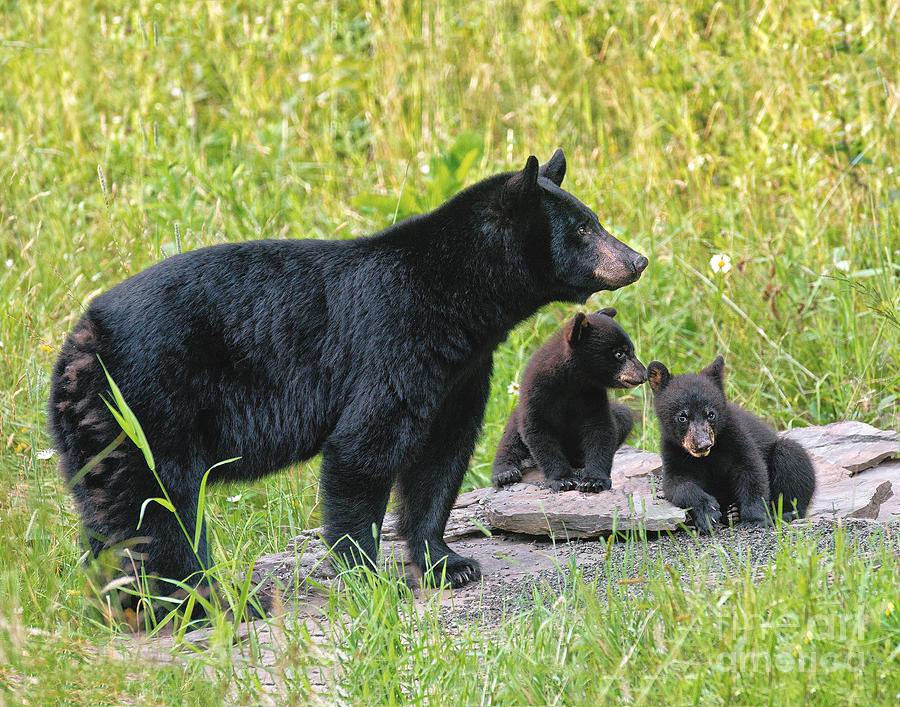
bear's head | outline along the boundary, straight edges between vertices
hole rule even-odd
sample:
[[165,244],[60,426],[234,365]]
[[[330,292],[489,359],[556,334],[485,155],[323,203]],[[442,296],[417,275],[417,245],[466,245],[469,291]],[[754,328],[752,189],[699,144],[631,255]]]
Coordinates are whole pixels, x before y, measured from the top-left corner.
[[555,299],[583,302],[593,293],[602,290],[614,290],[636,281],[648,264],[647,258],[624,244],[604,229],[595,213],[561,186],[566,170],[566,160],[562,150],[558,149],[547,163],[540,165],[534,156],[529,157],[523,170],[509,175],[502,191],[501,201],[508,216],[522,224],[521,230],[525,231],[531,266],[546,279]]
[[654,402],[662,438],[677,444],[694,457],[705,457],[710,453],[716,441],[717,435],[727,424],[727,403],[724,393],[724,359],[720,354],[713,362],[698,373],[673,376],[663,364],[657,361],[651,362],[647,368],[650,386],[654,393]]
[[647,370],[635,355],[634,347],[627,333],[613,318],[617,314],[614,308],[604,308],[591,314],[578,313],[567,325],[564,332],[566,342],[575,365],[575,370],[589,377],[590,382],[598,383],[607,388],[632,388],[647,381]]

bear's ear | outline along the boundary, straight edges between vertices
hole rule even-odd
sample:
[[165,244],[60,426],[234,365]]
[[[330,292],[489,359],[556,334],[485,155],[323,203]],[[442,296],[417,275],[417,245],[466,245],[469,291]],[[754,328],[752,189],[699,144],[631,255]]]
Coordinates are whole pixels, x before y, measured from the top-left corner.
[[572,320],[567,325],[565,334],[566,339],[570,346],[575,346],[580,342],[585,331],[590,325],[586,315],[582,312],[578,312]]
[[653,361],[647,367],[648,379],[652,390],[657,393],[663,390],[671,380],[672,376],[666,367],[661,363],[657,361]]
[[601,314],[613,318],[617,315],[617,309],[610,307],[606,307],[597,311],[596,314]]
[[539,172],[539,166],[537,158],[532,155],[528,159],[523,170],[512,175],[504,185],[501,196],[503,207],[508,210],[514,210],[519,208],[530,200],[537,191],[537,183]]
[[540,176],[548,178],[558,186],[560,186],[566,173],[566,159],[562,149],[557,149],[549,161],[541,166],[539,172]]
[[713,379],[717,386],[724,391],[724,357],[719,354],[713,362],[701,370],[701,373]]

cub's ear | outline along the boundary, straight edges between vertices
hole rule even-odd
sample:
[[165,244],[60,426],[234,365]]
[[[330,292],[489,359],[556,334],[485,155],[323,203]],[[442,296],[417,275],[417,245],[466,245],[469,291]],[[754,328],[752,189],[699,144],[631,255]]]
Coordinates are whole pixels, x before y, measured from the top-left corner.
[[701,370],[701,373],[713,379],[713,380],[720,389],[724,390],[724,358],[719,354],[713,362]]
[[566,339],[570,346],[576,346],[581,340],[584,333],[590,325],[586,315],[582,312],[578,312],[566,327],[565,335]]
[[597,311],[596,314],[600,314],[608,316],[612,318],[616,317],[617,311],[615,308],[610,307],[606,307]]
[[539,166],[537,158],[532,155],[528,159],[523,170],[515,173],[509,178],[503,188],[501,196],[503,207],[508,210],[515,210],[527,203],[538,191],[537,183],[539,172]]
[[660,392],[668,385],[672,378],[671,374],[663,364],[657,361],[652,361],[647,368],[647,374],[651,389],[656,393]]
[[540,176],[548,178],[558,186],[560,186],[566,173],[566,159],[562,150],[558,148],[548,162],[542,165],[539,172]]

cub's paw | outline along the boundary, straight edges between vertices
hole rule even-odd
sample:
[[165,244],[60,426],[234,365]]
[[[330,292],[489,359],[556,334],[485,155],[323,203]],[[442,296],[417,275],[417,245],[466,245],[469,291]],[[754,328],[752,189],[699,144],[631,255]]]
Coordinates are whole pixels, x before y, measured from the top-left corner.
[[577,481],[577,490],[589,493],[597,493],[611,489],[611,478],[608,476],[589,476],[579,475]]
[[459,588],[471,582],[479,580],[482,575],[479,563],[474,559],[461,556],[455,553],[450,553],[431,566],[424,575],[424,581],[428,586],[437,587],[444,581],[453,588]]
[[712,501],[698,505],[690,514],[698,534],[703,535],[711,533],[715,527],[721,522],[721,512],[717,502]]
[[570,477],[560,479],[547,479],[543,482],[543,486],[557,493],[577,489],[579,485],[578,479]]
[[511,466],[507,466],[493,471],[492,478],[492,483],[494,487],[499,488],[520,482],[523,475],[521,470]]
[[768,528],[772,527],[772,521],[767,517],[763,517],[761,518],[752,518],[740,521],[739,525],[750,528]]

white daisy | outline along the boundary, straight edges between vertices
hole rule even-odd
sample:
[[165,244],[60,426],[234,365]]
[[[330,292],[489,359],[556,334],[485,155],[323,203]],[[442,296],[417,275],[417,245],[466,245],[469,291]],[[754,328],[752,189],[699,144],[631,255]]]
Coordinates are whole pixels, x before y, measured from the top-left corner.
[[726,254],[722,253],[718,253],[713,255],[710,261],[710,266],[715,273],[726,274],[731,270],[731,258]]

